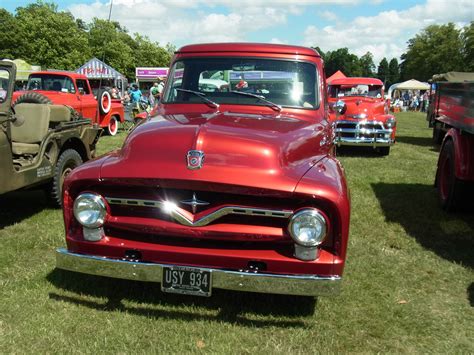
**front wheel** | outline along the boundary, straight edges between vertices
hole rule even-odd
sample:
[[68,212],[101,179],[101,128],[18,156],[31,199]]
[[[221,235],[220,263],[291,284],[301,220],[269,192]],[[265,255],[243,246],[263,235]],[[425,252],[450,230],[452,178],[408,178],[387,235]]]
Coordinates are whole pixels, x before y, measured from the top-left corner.
[[62,152],[56,164],[54,172],[53,181],[51,185],[50,192],[50,198],[53,204],[57,206],[62,206],[62,198],[63,186],[65,178],[71,173],[73,169],[82,164],[83,160],[79,153],[73,149],[68,149]]
[[119,126],[119,123],[114,115],[110,119],[110,120],[107,127],[107,131],[108,135],[113,136],[114,136],[117,134]]

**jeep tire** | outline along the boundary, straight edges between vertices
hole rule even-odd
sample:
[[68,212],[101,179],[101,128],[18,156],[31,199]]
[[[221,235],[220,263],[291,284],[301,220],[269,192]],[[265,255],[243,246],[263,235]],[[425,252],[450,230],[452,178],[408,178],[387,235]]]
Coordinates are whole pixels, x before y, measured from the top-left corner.
[[69,173],[75,168],[81,164],[82,164],[83,160],[79,153],[73,149],[67,149],[62,152],[55,166],[53,180],[50,186],[50,199],[53,204],[57,206],[62,206],[62,192],[64,180]]
[[46,96],[42,94],[35,92],[28,92],[24,94],[23,94],[17,98],[17,99],[12,106],[14,107],[16,105],[22,103],[26,103],[47,104],[52,104],[52,101]]

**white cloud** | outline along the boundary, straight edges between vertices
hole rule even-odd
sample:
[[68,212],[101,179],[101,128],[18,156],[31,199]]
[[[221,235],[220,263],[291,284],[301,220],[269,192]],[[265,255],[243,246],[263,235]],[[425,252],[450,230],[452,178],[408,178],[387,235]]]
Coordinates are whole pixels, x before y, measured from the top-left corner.
[[336,21],[338,19],[338,15],[337,17],[336,13],[329,11],[321,11],[320,13],[319,11],[319,16],[326,20],[331,21]]
[[384,57],[391,58],[400,56],[406,49],[406,41],[429,24],[438,24],[453,22],[464,24],[474,19],[474,6],[471,0],[458,0],[453,2],[434,0],[427,0],[424,4],[415,6],[402,11],[384,11],[374,16],[358,17],[348,23],[339,22],[337,27],[331,26],[320,28],[313,26],[308,26],[305,31],[303,44],[307,46],[318,46],[325,50],[333,50],[343,47],[348,47],[351,52],[358,55],[362,55],[368,51],[372,52],[376,65]]

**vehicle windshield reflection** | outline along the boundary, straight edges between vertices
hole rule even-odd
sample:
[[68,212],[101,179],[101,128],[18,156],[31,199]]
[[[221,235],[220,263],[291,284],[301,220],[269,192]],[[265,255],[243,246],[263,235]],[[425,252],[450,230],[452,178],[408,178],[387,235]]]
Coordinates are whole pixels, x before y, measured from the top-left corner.
[[[194,103],[203,101],[196,92],[201,93],[208,99],[218,104],[254,105],[267,106],[275,110],[280,110],[280,107],[292,107],[312,109],[317,108],[319,104],[317,94],[317,77],[315,65],[308,63],[294,61],[231,57],[227,58],[190,58],[177,61],[170,70],[167,88],[163,96],[163,103]],[[243,93],[237,96],[236,93]]]

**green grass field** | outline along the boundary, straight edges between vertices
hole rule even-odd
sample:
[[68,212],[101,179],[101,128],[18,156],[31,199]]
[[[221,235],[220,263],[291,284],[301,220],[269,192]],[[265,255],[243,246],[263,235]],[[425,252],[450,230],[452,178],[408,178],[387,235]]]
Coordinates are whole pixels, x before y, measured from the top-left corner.
[[[309,298],[230,292],[215,289],[212,298],[198,298],[162,294],[158,285],[109,279],[55,270],[54,249],[65,244],[61,211],[48,208],[41,192],[12,193],[0,197],[0,353],[118,353],[155,352],[271,353],[386,352],[474,353],[474,213],[446,214],[438,208],[433,182],[438,154],[430,142],[431,133],[421,113],[403,113],[398,115],[398,141],[388,157],[380,157],[370,151],[344,151],[340,158],[345,168],[352,195],[352,215],[349,246],[342,293],[336,297],[319,297],[316,302]],[[114,137],[102,137],[99,143],[99,152],[103,153],[120,146],[125,134]]]

